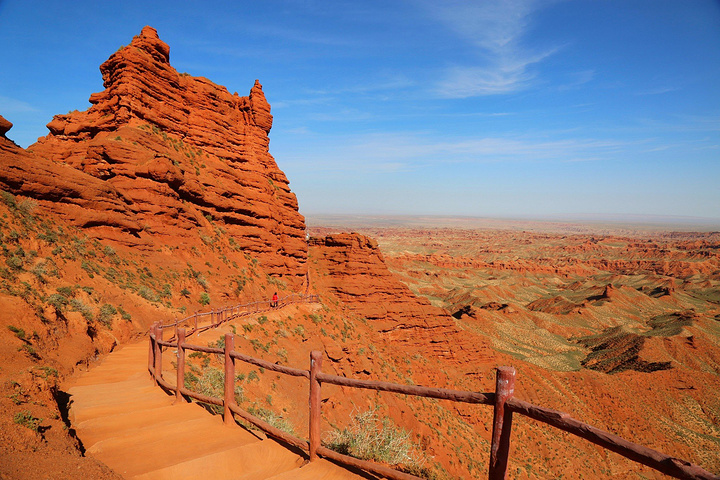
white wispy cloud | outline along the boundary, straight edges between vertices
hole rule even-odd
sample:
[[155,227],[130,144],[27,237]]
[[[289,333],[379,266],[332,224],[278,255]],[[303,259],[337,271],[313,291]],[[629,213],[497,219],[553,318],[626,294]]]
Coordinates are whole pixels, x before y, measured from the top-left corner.
[[0,114],[5,114],[3,115],[22,113],[35,112],[40,111],[33,106],[29,103],[24,101],[4,96],[0,96]]
[[619,153],[634,150],[644,145],[645,141],[631,142],[613,139],[579,138],[558,138],[552,135],[500,137],[470,138],[465,137],[451,138],[439,138],[426,132],[396,132],[340,136],[331,138],[321,146],[314,144],[311,158],[306,156],[301,150],[279,154],[285,162],[301,161],[306,168],[325,171],[343,171],[372,173],[405,171],[432,166],[467,163],[480,164],[485,163],[564,162],[595,161],[611,158]]
[[650,95],[659,95],[671,92],[681,90],[676,87],[656,87],[645,90],[637,92],[636,94],[641,96]]
[[485,95],[504,94],[524,89],[530,86],[536,75],[531,67],[557,52],[556,47],[537,50],[526,47],[523,41],[531,25],[533,13],[549,2],[541,2],[537,0],[498,0],[475,2],[455,0],[438,2],[423,2],[431,14],[457,35],[477,49],[479,62],[472,65],[457,65],[449,68],[445,78],[438,86],[438,95],[450,98],[462,98]]

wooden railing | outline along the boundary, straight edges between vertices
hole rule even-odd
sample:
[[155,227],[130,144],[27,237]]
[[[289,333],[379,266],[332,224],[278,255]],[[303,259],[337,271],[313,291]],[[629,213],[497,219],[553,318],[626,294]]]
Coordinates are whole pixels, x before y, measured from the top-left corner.
[[[165,324],[159,324],[159,328],[163,330],[170,329],[177,329],[183,325],[191,329],[187,332],[187,336],[202,332],[211,328],[215,328],[224,323],[241,317],[270,311],[275,308],[281,308],[292,304],[303,303],[312,303],[318,301],[318,295],[302,294],[293,294],[278,298],[277,305],[273,306],[273,300],[258,301],[215,309],[208,312],[197,312],[184,318]],[[210,321],[203,326],[202,321]],[[171,339],[175,339],[174,335]]]
[[[515,376],[515,369],[511,367],[497,367],[495,392],[483,393],[348,378],[322,373],[322,352],[316,351],[310,352],[310,370],[305,370],[279,365],[234,351],[234,334],[226,334],[224,349],[186,343],[186,329],[176,325],[176,342],[163,341],[163,328],[158,324],[151,326],[148,369],[157,385],[175,393],[177,402],[183,402],[189,397],[204,403],[223,407],[224,422],[229,425],[235,422],[234,415],[264,431],[271,436],[305,451],[312,462],[320,456],[394,480],[423,480],[418,477],[371,462],[341,454],[322,446],[320,441],[321,387],[323,383],[468,403],[494,406],[493,424],[488,479],[493,480],[505,479],[507,472],[513,414],[523,415],[585,439],[634,461],[676,478],[718,480],[720,476],[711,473],[698,466],[626,440],[579,421],[564,413],[531,404],[513,397]],[[234,400],[235,378],[235,359],[279,373],[309,379],[309,440],[300,439],[277,428],[241,409]],[[224,399],[203,395],[184,388],[185,350],[224,355]],[[163,347],[177,349],[177,376],[175,386],[162,378]]]

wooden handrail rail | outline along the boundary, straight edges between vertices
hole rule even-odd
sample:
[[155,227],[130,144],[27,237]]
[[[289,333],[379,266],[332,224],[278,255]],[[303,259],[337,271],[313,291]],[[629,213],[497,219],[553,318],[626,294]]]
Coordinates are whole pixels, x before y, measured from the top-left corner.
[[[206,316],[214,317],[220,315],[225,316],[227,312],[231,312],[237,310],[237,314],[231,314],[226,318],[219,322],[211,322],[215,325],[226,322],[232,318],[229,317],[236,317],[244,313],[250,314],[259,312],[259,309],[251,310],[247,307],[256,307],[260,305],[267,304],[269,307],[273,300],[259,301],[225,307],[220,309],[202,313],[198,312],[183,318],[167,324],[160,324],[160,329],[166,329],[176,327],[191,320]],[[278,299],[277,308],[300,302],[301,301],[314,302],[318,301],[319,296],[315,294],[298,294],[294,293]]]
[[356,379],[322,373],[318,373],[318,378],[322,383],[326,383],[357,388],[369,389],[430,398],[444,399],[459,402],[490,405],[494,404],[494,393],[480,393],[414,385],[406,385],[380,381]]
[[251,364],[273,371],[292,376],[299,376],[309,378],[310,374],[308,370],[303,370],[291,367],[281,365],[264,360],[255,358],[236,351],[231,353],[232,357]]
[[716,480],[720,477],[686,461],[667,455],[647,447],[631,442],[611,433],[604,431],[573,418],[569,414],[534,405],[515,398],[507,400],[506,406],[510,410],[577,436],[621,455],[637,463],[641,463],[665,474],[678,478],[684,478]]
[[[513,397],[513,386],[515,371],[512,367],[498,367],[495,393],[481,393],[368,380],[355,379],[321,373],[322,353],[315,351],[311,352],[311,370],[304,370],[271,363],[233,350],[234,335],[226,333],[224,349],[188,344],[181,340],[174,342],[162,340],[162,329],[157,323],[150,330],[148,370],[156,383],[167,390],[195,399],[203,403],[224,407],[226,424],[233,414],[254,425],[270,435],[307,452],[313,461],[318,455],[383,476],[392,480],[422,480],[417,477],[370,462],[340,454],[320,445],[319,435],[320,413],[320,388],[322,383],[462,402],[495,406],[489,475],[489,480],[504,479],[506,475],[513,413],[520,414],[577,436],[665,474],[682,479],[720,480],[720,477],[698,466],[635,443],[572,418],[569,414],[531,404]],[[228,393],[234,390],[234,370],[227,366],[235,359],[288,375],[305,377],[311,380],[310,407],[310,441],[302,440],[278,429],[242,410]],[[187,350],[224,355],[226,373],[231,370],[232,375],[226,375],[225,390],[225,400],[200,394],[184,388],[184,383],[173,386],[162,378],[162,347],[177,348],[178,355],[184,355]],[[185,339],[185,331],[178,329],[178,339]],[[178,367],[185,364],[178,359]],[[178,379],[183,378],[178,371]]]

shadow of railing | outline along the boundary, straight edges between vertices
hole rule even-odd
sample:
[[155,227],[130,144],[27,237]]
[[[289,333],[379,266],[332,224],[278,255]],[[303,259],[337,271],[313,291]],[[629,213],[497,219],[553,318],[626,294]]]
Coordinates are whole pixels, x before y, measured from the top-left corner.
[[[234,351],[234,334],[226,334],[224,348],[217,348],[188,344],[186,329],[175,324],[177,338],[173,341],[163,341],[163,330],[169,327],[156,324],[150,330],[148,370],[157,385],[175,393],[177,402],[184,402],[187,397],[208,404],[222,407],[225,425],[235,424],[234,414],[271,436],[308,453],[311,462],[319,456],[393,480],[423,480],[418,477],[371,462],[344,455],[322,446],[320,440],[321,384],[328,384],[468,403],[494,406],[493,424],[488,479],[493,480],[505,479],[507,472],[513,414],[522,415],[577,436],[639,463],[676,478],[718,480],[720,476],[715,475],[696,465],[629,441],[572,418],[569,414],[545,408],[514,398],[515,369],[511,367],[497,367],[495,392],[481,393],[349,378],[321,372],[322,352],[312,351],[310,355],[310,370],[305,370],[276,364]],[[276,428],[242,409],[235,403],[235,359],[286,375],[307,378],[309,382],[309,440],[301,439]],[[224,356],[224,398],[211,397],[186,389],[184,383],[186,350]],[[162,377],[163,347],[177,349],[177,378],[174,386]]]

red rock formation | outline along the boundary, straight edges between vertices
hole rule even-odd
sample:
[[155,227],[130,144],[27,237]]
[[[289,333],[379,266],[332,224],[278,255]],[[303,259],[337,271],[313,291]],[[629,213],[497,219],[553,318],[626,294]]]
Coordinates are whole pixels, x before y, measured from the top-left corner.
[[13,124],[4,118],[5,117],[0,116],[0,136],[5,137],[5,134],[12,128]]
[[[59,166],[65,164],[98,179],[108,190],[118,192],[128,204],[142,230],[138,237],[121,236],[122,242],[139,245],[155,243],[160,238],[175,237],[188,244],[198,243],[202,230],[213,232],[218,225],[241,249],[257,258],[267,273],[304,277],[307,251],[304,218],[299,214],[297,200],[289,188],[287,179],[270,154],[268,133],[272,125],[272,116],[260,84],[257,80],[247,96],[233,94],[204,78],[179,73],[169,64],[169,48],[151,27],[145,27],[129,46],[122,47],[100,66],[106,90],[90,95],[91,108],[57,116],[47,125],[51,133],[27,149],[39,157],[47,158]],[[117,239],[117,232],[99,228],[94,234],[105,239]],[[117,225],[97,222],[100,227]],[[16,192],[36,196],[29,191]]]
[[[68,166],[52,162],[27,152],[3,135],[0,139],[0,189],[36,199],[39,203],[75,225],[83,227],[91,227],[105,225],[124,232],[135,234],[141,230],[140,225],[135,221],[132,201],[107,183]],[[11,124],[0,116],[0,125]]]
[[406,285],[387,269],[383,257],[374,240],[356,233],[329,235],[323,238],[312,238],[310,242],[312,262],[327,276],[317,276],[313,281],[318,288],[332,292],[353,312],[373,322],[373,327],[400,348],[428,353],[436,357],[452,359],[461,358],[471,358],[478,361],[491,361],[492,357],[487,346],[479,342],[473,342],[456,326],[454,318],[444,309],[431,305],[427,299],[415,296]]

